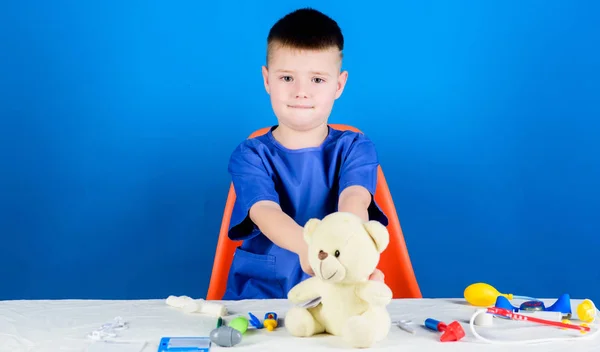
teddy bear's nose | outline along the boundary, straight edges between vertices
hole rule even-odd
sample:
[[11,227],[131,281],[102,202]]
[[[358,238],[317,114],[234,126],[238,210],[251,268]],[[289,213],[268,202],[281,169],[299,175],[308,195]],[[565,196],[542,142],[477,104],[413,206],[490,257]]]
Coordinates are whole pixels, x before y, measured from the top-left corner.
[[318,258],[321,260],[323,260],[327,258],[328,255],[329,254],[321,250],[318,255]]

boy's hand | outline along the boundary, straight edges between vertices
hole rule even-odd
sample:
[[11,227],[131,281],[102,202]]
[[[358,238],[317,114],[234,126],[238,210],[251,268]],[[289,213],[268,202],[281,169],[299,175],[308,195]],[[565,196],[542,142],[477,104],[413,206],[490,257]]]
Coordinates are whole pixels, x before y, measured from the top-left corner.
[[304,272],[311,276],[314,276],[314,272],[309,264],[307,256],[302,256],[300,260],[301,266]]
[[385,277],[384,273],[380,270],[376,268],[372,274],[370,275],[369,280],[384,282]]
[[299,255],[301,267],[303,271],[307,274],[311,276],[314,276],[314,272],[311,267],[309,262],[308,255],[308,246],[306,245],[305,244],[298,254]]

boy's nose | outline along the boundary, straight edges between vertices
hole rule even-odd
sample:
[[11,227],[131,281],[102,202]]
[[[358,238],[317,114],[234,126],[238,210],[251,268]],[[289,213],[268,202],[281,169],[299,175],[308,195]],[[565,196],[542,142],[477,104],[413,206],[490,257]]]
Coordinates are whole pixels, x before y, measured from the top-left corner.
[[296,87],[296,98],[299,99],[304,98],[308,98],[308,91],[304,83],[298,83]]
[[301,99],[308,98],[308,94],[304,91],[300,91],[296,93],[296,99]]
[[303,89],[302,91],[298,91],[296,94],[296,98],[307,98],[308,96],[307,91],[306,93]]
[[328,255],[329,254],[321,250],[318,255],[318,258],[321,260],[323,260],[327,258]]

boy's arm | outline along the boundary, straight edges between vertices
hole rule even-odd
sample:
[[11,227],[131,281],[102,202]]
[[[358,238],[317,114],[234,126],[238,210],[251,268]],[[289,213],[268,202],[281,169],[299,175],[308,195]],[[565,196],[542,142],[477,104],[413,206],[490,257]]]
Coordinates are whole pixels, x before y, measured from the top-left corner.
[[363,221],[367,222],[369,219],[368,209],[371,203],[372,197],[370,192],[365,187],[358,185],[354,185],[346,188],[342,191],[339,197],[338,207],[338,211],[353,213],[360,217]]
[[362,134],[357,134],[349,146],[343,162],[340,168],[339,181],[338,211],[342,211],[354,213],[364,221],[376,220],[387,226],[387,217],[383,214],[375,203],[373,198],[376,190],[379,162],[375,146],[367,137]]
[[260,201],[251,206],[249,214],[251,219],[266,237],[267,237],[274,243],[280,247],[296,253],[298,252],[304,242],[302,234],[303,230],[301,226],[296,223],[292,218],[282,211],[280,205],[272,201]]
[[278,246],[295,253],[299,256],[302,268],[307,274],[314,275],[314,274],[308,262],[308,246],[303,237],[303,228],[295,222],[292,218],[282,211],[280,205],[272,201],[259,201],[252,206],[249,214],[251,219],[265,236]]
[[233,240],[244,240],[252,237],[260,231],[276,245],[299,255],[301,264],[304,271],[310,274],[307,258],[307,245],[303,238],[303,228],[299,225],[289,216],[283,212],[279,204],[279,197],[271,173],[259,152],[252,143],[242,143],[235,150],[230,158],[228,169],[231,175],[237,198],[232,215],[229,237]]
[[[375,220],[379,221],[387,226],[387,218],[374,203],[373,199],[376,187],[379,162],[374,144],[365,136],[360,134],[353,142],[341,168],[340,177],[340,192],[338,200],[338,211],[354,213],[364,221]],[[385,276],[379,269],[375,269],[369,279],[371,280],[384,282]]]

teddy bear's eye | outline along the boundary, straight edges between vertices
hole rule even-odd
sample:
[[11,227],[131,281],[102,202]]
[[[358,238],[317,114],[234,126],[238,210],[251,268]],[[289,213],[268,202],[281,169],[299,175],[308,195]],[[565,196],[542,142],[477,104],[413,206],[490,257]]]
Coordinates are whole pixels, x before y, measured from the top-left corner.
[[336,258],[340,256],[340,251],[338,250],[336,250],[334,254]]

